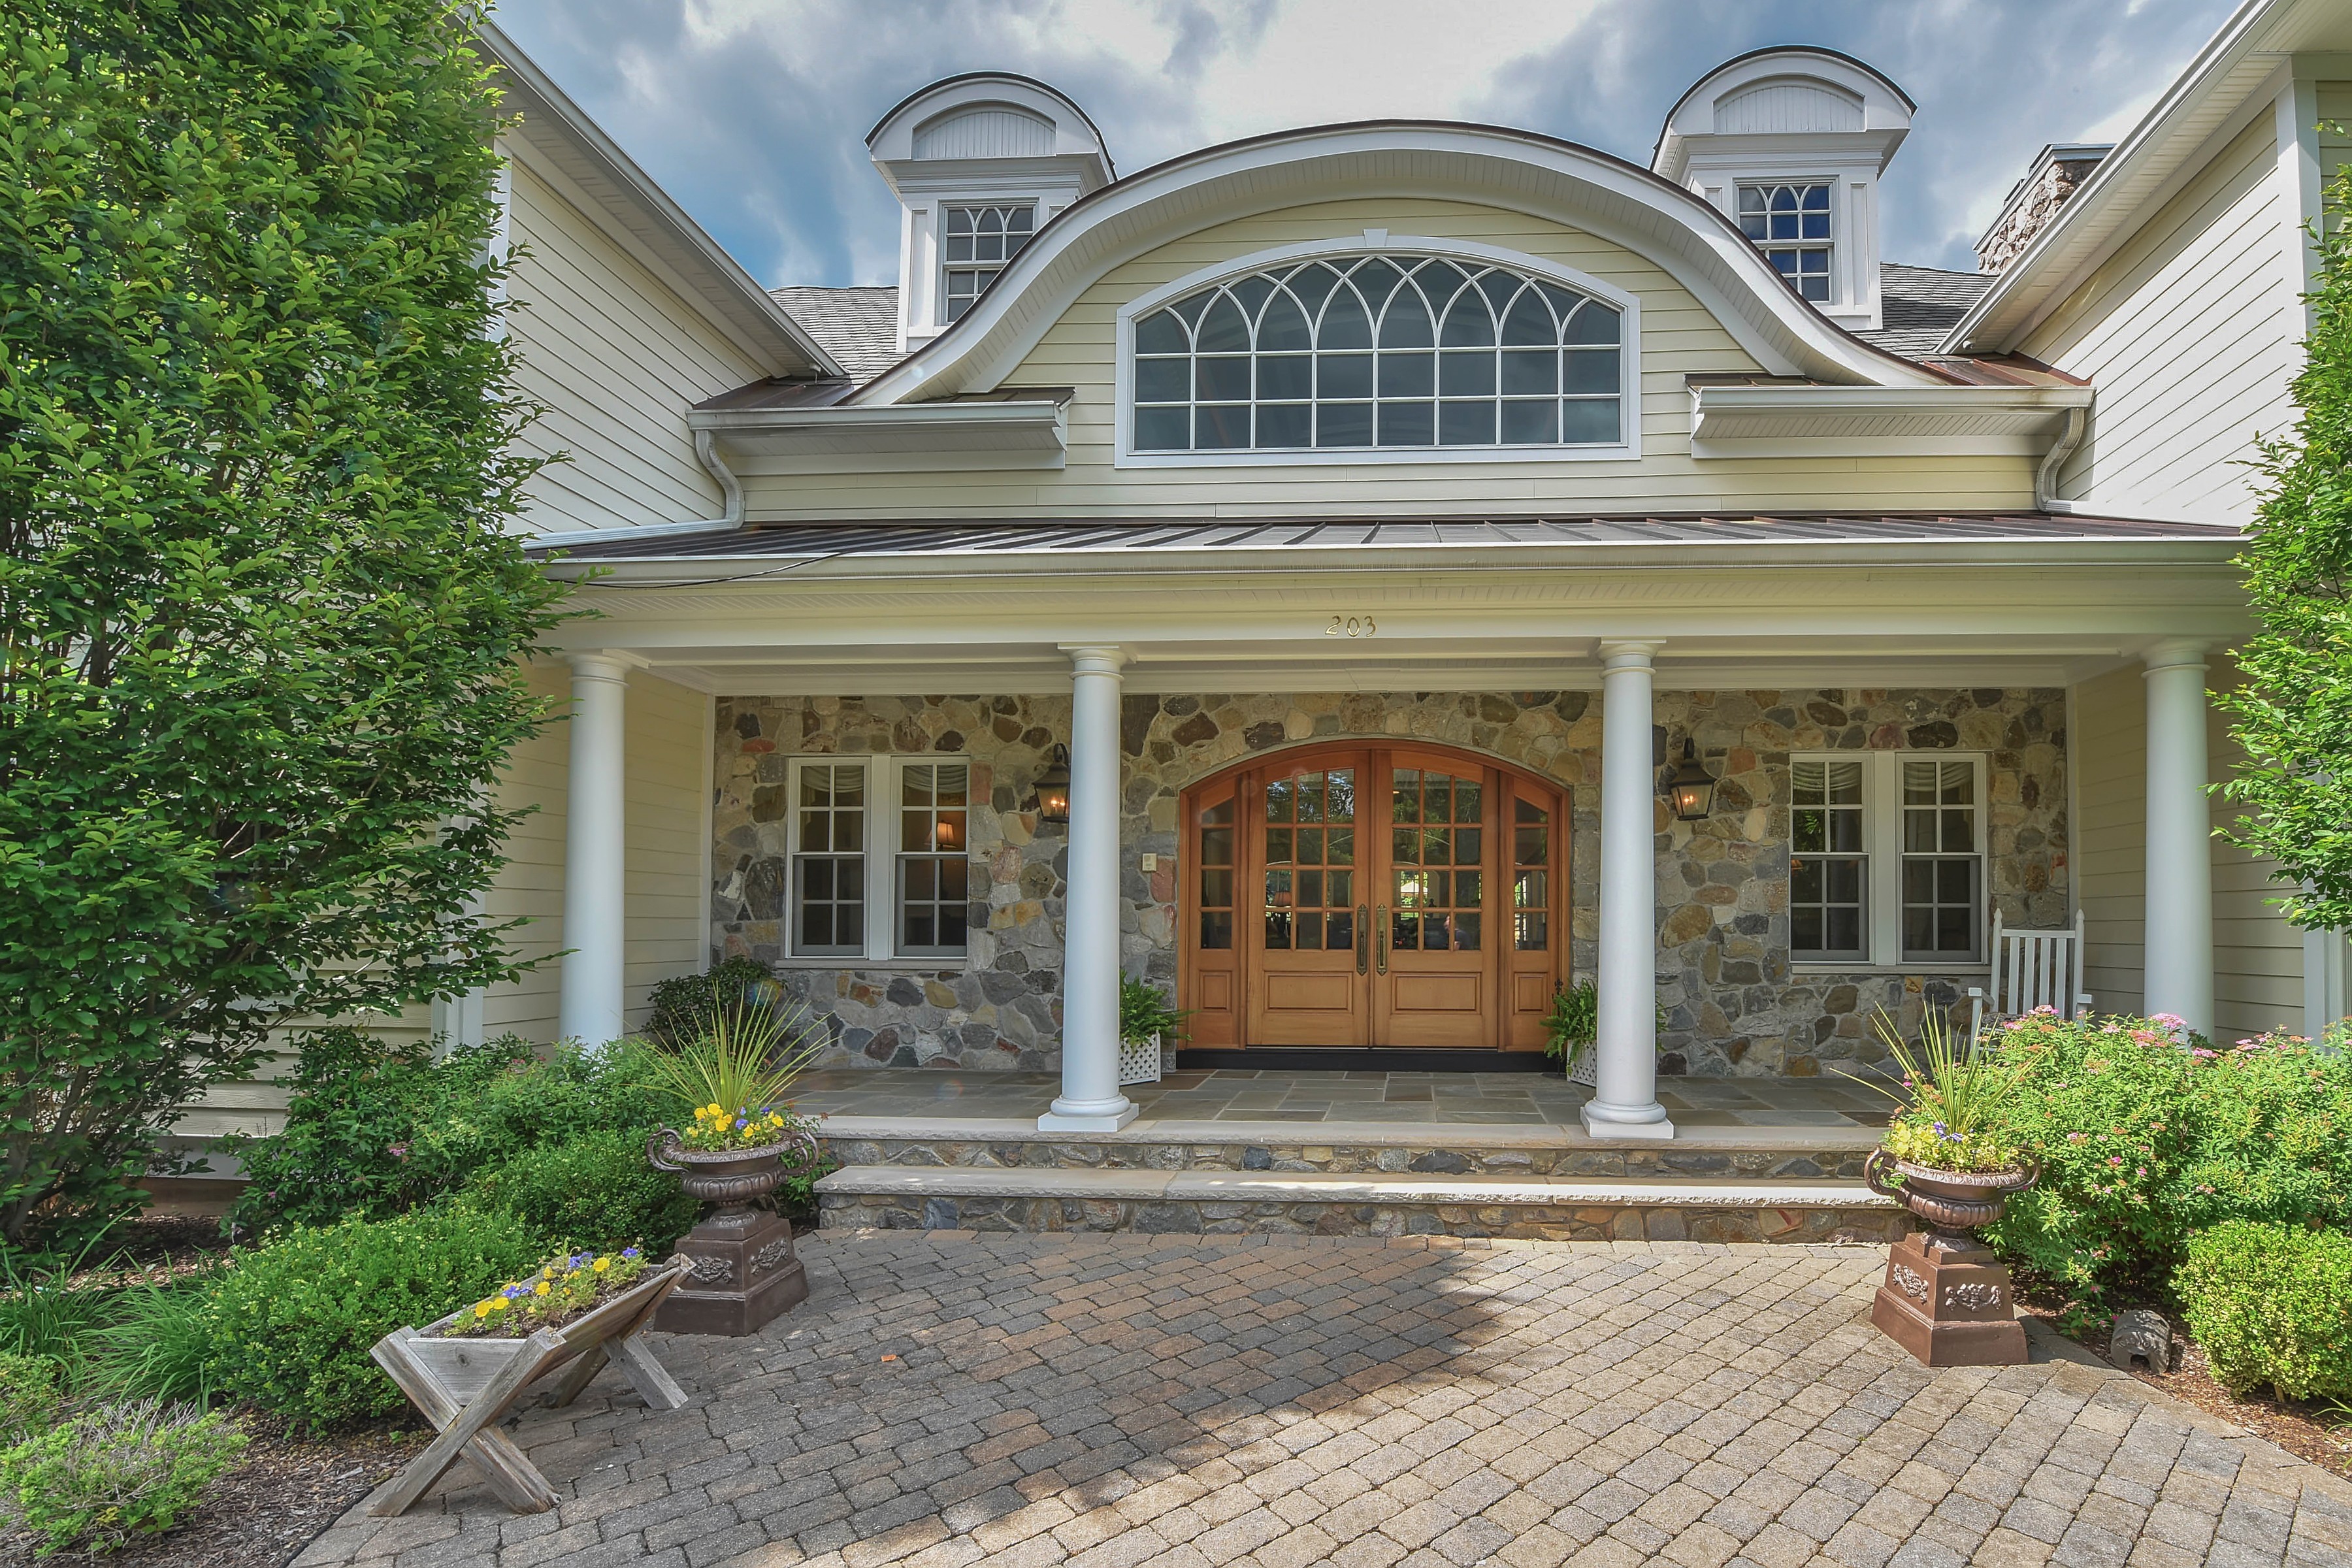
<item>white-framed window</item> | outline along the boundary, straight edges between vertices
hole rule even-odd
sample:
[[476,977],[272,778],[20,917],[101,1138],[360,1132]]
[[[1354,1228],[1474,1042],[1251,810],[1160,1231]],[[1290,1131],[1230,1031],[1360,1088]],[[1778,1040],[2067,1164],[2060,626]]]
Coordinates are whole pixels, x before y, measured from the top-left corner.
[[1792,754],[1790,900],[1791,957],[1798,963],[1937,964],[1970,965],[1983,963],[1986,925],[1988,817],[1984,757],[1969,753],[1883,751]]
[[1208,461],[1355,462],[1379,458],[1492,459],[1536,454],[1603,458],[1635,455],[1635,300],[1595,281],[1548,276],[1548,265],[1464,245],[1422,250],[1400,237],[1368,250],[1317,244],[1239,258],[1226,276],[1158,289],[1122,312],[1121,462],[1148,466]]
[[963,315],[1035,231],[1035,208],[1029,204],[996,204],[982,205],[949,205],[941,210],[942,268],[941,323],[952,322]]
[[1805,300],[1823,305],[1832,300],[1832,184],[1827,181],[1742,184],[1738,187],[1738,216],[1742,230]]
[[969,869],[968,835],[969,764],[961,762],[907,762],[898,765],[898,827],[896,885],[895,952],[908,956],[961,956],[966,950]]
[[805,959],[962,958],[968,947],[970,763],[961,758],[876,756],[864,758],[803,757],[790,762],[788,957]]

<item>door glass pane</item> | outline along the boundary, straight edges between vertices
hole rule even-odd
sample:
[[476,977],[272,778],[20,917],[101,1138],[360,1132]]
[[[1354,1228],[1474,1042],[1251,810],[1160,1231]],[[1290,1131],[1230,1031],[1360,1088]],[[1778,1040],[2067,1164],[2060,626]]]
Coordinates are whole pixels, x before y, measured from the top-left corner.
[[1391,891],[1391,948],[1402,951],[1477,951],[1481,945],[1482,858],[1483,835],[1478,827],[1433,825],[1479,822],[1483,781],[1433,771],[1399,769],[1392,775],[1392,866]]
[[1354,801],[1352,768],[1303,772],[1268,782],[1265,787],[1265,922],[1266,949],[1283,951],[1343,951],[1354,946],[1355,924],[1351,901]]
[[1549,873],[1549,813],[1534,802],[1521,797],[1514,801],[1511,840],[1513,859],[1512,896],[1513,945],[1518,951],[1546,951],[1549,946],[1549,911],[1550,887]]
[[1233,947],[1236,800],[1230,798],[1205,808],[1201,815],[1199,900],[1201,908],[1201,947],[1205,950],[1227,951]]

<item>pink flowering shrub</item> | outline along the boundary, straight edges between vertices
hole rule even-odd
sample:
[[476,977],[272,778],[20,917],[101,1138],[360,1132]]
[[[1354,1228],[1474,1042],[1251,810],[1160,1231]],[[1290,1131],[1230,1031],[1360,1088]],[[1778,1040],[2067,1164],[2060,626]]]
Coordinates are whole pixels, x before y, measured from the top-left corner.
[[2095,1304],[2118,1287],[2159,1289],[2185,1256],[2190,1234],[2230,1220],[2336,1226],[2352,1225],[2352,1062],[2340,1034],[2321,1045],[2282,1034],[2211,1047],[2176,1018],[2099,1017],[2068,1022],[2046,1013],[2020,1019],[1993,1037],[1990,1046],[2024,1065],[2024,1087],[2005,1113],[2006,1132],[2043,1167],[2038,1187],[2010,1198],[2006,1218],[1988,1234],[2003,1255],[2074,1289]]

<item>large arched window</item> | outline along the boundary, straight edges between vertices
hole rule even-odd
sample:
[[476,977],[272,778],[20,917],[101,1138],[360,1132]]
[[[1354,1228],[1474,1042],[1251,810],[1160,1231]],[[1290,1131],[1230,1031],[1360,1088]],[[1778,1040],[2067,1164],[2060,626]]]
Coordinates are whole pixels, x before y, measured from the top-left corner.
[[1617,446],[1623,441],[1622,317],[1616,305],[1508,267],[1423,255],[1380,254],[1279,265],[1206,287],[1136,319],[1134,331],[1132,449],[1139,453],[1369,448]]

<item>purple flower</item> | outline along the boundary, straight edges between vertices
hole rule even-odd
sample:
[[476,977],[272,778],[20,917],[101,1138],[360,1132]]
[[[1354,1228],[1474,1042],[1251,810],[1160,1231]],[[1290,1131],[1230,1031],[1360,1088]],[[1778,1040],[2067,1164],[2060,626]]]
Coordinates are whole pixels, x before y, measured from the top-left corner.
[[639,1249],[634,1247],[624,1249],[621,1255],[624,1258],[634,1259],[641,1256]]

